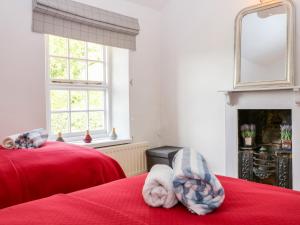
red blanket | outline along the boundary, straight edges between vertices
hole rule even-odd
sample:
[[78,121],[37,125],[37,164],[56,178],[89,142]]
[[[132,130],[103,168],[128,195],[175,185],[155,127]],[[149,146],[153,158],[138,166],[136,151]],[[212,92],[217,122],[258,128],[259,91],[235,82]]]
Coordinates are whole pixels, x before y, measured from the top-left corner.
[[91,187],[119,179],[126,177],[123,171],[117,162],[109,157],[93,149],[63,143],[53,142],[48,142],[42,148],[30,150],[6,150],[0,149],[0,208],[1,208],[28,201],[45,197],[59,193],[67,193]]
[[27,224],[34,225],[84,225],[88,224],[111,225],[184,225],[296,225],[300,225],[300,193],[293,191],[249,182],[225,177],[219,177],[221,182],[225,189],[226,197],[224,204],[218,209],[212,213],[205,216],[198,216],[190,213],[186,208],[179,204],[172,209],[152,208],[144,203],[141,193],[142,187],[145,179],[145,175],[132,178],[124,179],[88,189],[65,195],[60,195],[23,204],[0,210],[0,225],[23,225]]

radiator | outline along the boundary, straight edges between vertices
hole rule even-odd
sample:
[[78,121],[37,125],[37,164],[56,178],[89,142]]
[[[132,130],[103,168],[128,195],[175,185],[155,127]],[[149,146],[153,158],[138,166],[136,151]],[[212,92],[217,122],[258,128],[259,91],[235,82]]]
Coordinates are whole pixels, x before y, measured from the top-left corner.
[[146,141],[141,143],[137,143],[121,145],[102,148],[101,147],[101,151],[114,159],[120,164],[125,173],[127,177],[138,175],[146,172],[147,170],[146,157],[146,151],[149,147],[149,145]]

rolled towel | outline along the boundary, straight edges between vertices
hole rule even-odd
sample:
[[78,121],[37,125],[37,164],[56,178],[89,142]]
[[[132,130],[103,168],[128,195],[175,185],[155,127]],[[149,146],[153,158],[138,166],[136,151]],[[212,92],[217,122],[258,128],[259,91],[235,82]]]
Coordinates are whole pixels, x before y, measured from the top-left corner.
[[38,148],[44,144],[47,140],[48,136],[47,132],[45,129],[39,128],[41,129],[37,129],[9,136],[2,141],[2,147],[6,148],[7,149],[22,149],[26,148],[29,149],[34,148]]
[[15,140],[18,138],[19,134],[15,134],[17,135],[11,135],[7,137],[4,140],[3,138],[2,144],[1,144],[3,148],[7,149],[11,149],[15,148]]
[[158,207],[171,208],[178,203],[174,192],[173,189],[172,181],[173,177],[173,171],[169,166],[165,165],[156,165],[154,166],[153,166],[148,175],[145,181],[145,183],[142,192],[144,200],[147,204],[153,207]]
[[199,152],[185,148],[178,152],[175,156],[173,161],[174,177],[173,182],[174,190],[178,200],[190,210],[190,211],[199,215],[204,215],[211,212],[222,204],[225,198],[224,190],[221,184],[217,178],[208,168],[206,161],[202,155]]

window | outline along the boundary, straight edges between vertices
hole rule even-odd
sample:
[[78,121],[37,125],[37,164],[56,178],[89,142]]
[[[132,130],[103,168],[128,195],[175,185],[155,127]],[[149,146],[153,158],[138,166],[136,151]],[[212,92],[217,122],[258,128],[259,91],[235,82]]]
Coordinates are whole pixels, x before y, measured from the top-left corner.
[[108,71],[108,48],[102,45],[75,40],[49,35],[47,43],[47,57],[48,71],[47,75],[48,93],[48,126],[52,136],[60,132],[64,134],[64,137],[81,137],[88,129],[94,136],[101,137],[107,136],[109,123],[109,92],[110,94]]

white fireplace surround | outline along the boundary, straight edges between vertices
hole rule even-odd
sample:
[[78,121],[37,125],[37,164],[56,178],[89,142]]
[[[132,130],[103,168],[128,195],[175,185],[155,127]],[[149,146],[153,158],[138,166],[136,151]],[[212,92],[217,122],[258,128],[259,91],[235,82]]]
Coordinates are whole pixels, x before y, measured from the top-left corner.
[[238,109],[291,109],[292,111],[293,144],[293,190],[300,190],[300,116],[299,93],[299,87],[296,88],[271,89],[264,90],[228,91],[224,91],[227,98],[227,102],[225,111],[226,151],[226,175],[234,177],[238,177]]

